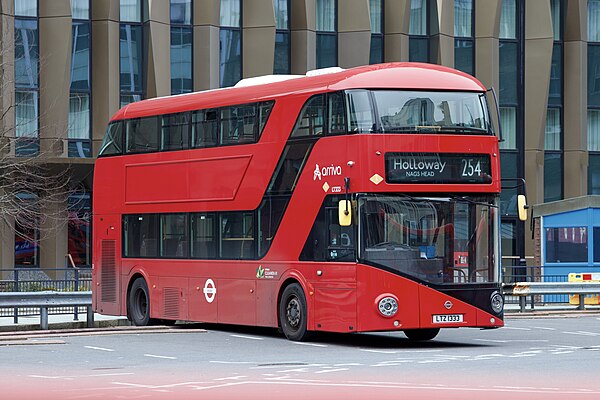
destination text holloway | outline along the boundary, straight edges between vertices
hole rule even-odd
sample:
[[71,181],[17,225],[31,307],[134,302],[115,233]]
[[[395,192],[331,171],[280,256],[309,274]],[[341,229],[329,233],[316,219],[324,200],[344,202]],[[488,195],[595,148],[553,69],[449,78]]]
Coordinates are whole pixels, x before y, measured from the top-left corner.
[[395,158],[393,161],[393,169],[405,170],[432,171],[437,171],[443,173],[444,169],[447,164],[447,161],[441,162],[439,159],[435,160],[413,157],[409,157],[407,158]]

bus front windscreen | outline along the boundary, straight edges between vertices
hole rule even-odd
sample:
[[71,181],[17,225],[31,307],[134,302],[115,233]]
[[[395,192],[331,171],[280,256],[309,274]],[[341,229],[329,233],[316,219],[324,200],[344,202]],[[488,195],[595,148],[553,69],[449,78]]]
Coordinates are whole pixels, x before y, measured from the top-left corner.
[[474,134],[484,135],[493,133],[492,125],[490,121],[485,93],[471,92],[457,92],[439,91],[435,92],[421,91],[391,90],[355,90],[347,92],[347,100],[348,118],[351,132],[408,133],[439,133]]
[[382,267],[433,284],[454,284],[499,282],[498,229],[498,210],[493,196],[417,198],[402,196],[381,196],[369,195],[359,199],[359,216],[360,242],[359,259],[368,264]]

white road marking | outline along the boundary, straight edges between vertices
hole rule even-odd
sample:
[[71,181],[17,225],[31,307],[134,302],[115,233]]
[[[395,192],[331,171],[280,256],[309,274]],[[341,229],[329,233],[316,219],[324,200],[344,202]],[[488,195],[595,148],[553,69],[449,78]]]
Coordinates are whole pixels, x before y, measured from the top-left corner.
[[398,352],[399,351],[385,350],[381,350],[363,349],[359,349],[359,351],[369,352],[373,353],[388,354],[397,354]]
[[[545,394],[557,394],[564,395],[585,393],[600,394],[599,390],[577,390],[565,388],[561,388],[548,390],[548,388],[510,386],[478,387],[455,386],[428,384],[420,385],[403,383],[378,383],[354,381],[342,382],[318,381],[291,379],[287,380],[275,379],[267,380],[252,380],[220,384],[203,386],[199,386],[195,384],[189,387],[195,390],[206,390],[222,388],[245,385],[287,385],[319,387],[370,388],[387,388],[407,390],[426,390],[442,392],[459,392],[482,393],[496,392],[497,393],[515,393],[524,394],[528,393]],[[145,387],[151,389],[163,387],[155,387],[148,385],[137,385],[116,382],[113,384],[136,387]]]
[[83,346],[86,348],[96,350],[109,352],[113,352],[115,351],[114,349],[104,348],[92,346]]
[[73,380],[78,378],[101,377],[119,376],[134,375],[133,373],[122,372],[124,373],[111,373],[95,374],[81,375],[73,376],[75,375],[63,376],[57,376],[35,375],[29,375],[27,376],[33,378],[48,379],[60,379]]
[[170,359],[174,360],[178,358],[177,357],[165,356],[149,354],[144,354],[145,357],[157,358],[162,359]]
[[308,372],[308,369],[306,368],[300,367],[302,368],[296,368],[292,369],[284,370],[277,371],[277,373],[286,373],[297,372],[301,373]]
[[201,384],[206,384],[207,382],[192,381],[190,382],[183,382],[170,384],[160,385],[155,385],[141,384],[125,382],[111,382],[112,385],[126,386],[138,388],[143,388],[156,390],[157,389],[162,389],[180,387],[191,386]]
[[264,338],[255,337],[242,335],[231,334],[230,336],[233,337],[246,339],[255,340],[264,340]]
[[593,336],[600,336],[600,333],[591,332],[583,331],[578,331],[574,332],[568,331],[564,331],[560,333],[574,335]]
[[527,328],[515,327],[505,326],[504,329],[507,330],[516,330],[527,331],[531,331],[531,328]]
[[219,378],[214,379],[214,381],[234,380],[243,379],[241,378],[246,378],[248,377],[243,375],[239,375],[237,376],[233,376],[229,377]]
[[296,342],[290,342],[297,345],[309,346],[318,347],[328,347],[327,345],[321,344],[312,343]]
[[273,369],[282,368],[286,366],[292,367],[295,366],[298,368],[317,367],[325,367],[328,365],[326,364],[306,364],[295,362],[287,362],[285,363],[270,364],[262,365],[258,365],[254,367],[250,367],[250,369]]
[[416,361],[412,360],[400,360],[396,361],[388,362],[383,362],[376,364],[369,365],[372,367],[390,367],[396,366],[400,364],[407,363],[413,363]]
[[556,328],[542,327],[532,327],[535,329],[543,330],[552,331],[556,331]]
[[526,342],[543,342],[545,343],[550,341],[548,340],[502,340],[482,339],[473,339],[476,341],[486,342],[499,343],[507,343]]
[[258,364],[258,362],[240,361],[224,361],[212,360],[214,361],[209,361],[209,363],[228,364]]
[[444,350],[417,350],[415,351],[403,351],[404,353],[408,353],[412,354],[415,353],[430,353],[441,352]]
[[339,368],[335,369],[329,369],[318,371],[313,372],[316,374],[320,374],[333,372],[346,371],[350,369],[348,368]]

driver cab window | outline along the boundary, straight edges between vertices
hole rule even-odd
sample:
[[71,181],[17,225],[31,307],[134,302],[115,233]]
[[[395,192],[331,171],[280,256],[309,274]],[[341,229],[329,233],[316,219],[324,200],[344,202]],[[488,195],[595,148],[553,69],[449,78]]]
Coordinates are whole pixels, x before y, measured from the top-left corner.
[[344,227],[340,226],[338,215],[338,203],[341,197],[331,196],[326,199],[317,217],[300,256],[300,260],[305,261],[356,261],[355,250],[356,245],[355,234],[355,225]]

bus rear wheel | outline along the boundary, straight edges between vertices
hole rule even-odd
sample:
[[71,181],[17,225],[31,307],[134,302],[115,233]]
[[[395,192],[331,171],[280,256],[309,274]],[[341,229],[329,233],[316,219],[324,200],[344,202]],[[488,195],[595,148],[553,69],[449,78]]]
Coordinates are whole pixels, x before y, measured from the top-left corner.
[[147,284],[143,278],[139,277],[133,282],[128,295],[127,307],[129,320],[136,326],[145,326],[150,324],[150,309],[149,292]]
[[404,333],[410,341],[426,341],[431,340],[437,336],[440,330],[439,328],[432,328],[428,329],[418,329],[404,330]]
[[305,295],[300,285],[296,283],[288,285],[284,290],[279,305],[279,313],[280,327],[287,339],[295,341],[301,341],[307,339],[309,335],[307,328],[307,308]]

